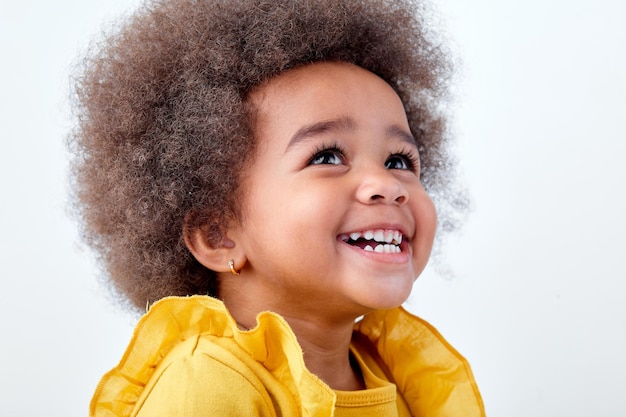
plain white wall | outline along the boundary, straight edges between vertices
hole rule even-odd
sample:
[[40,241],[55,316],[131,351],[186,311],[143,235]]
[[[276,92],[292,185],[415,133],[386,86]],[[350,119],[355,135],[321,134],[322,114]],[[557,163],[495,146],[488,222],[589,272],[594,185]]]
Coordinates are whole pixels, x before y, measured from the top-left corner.
[[[624,194],[626,142],[623,123],[626,118],[626,3],[620,0],[485,1],[436,0],[443,22],[463,63],[458,81],[458,102],[455,125],[465,181],[470,186],[474,208],[462,234],[448,240],[446,264],[456,275],[444,278],[429,268],[417,283],[408,307],[434,324],[471,362],[490,416],[625,416],[626,321],[624,248],[626,201]],[[131,334],[134,319],[115,309],[101,287],[89,253],[80,248],[74,223],[66,217],[67,169],[64,137],[71,125],[67,103],[69,69],[77,54],[107,21],[137,4],[136,0],[80,1],[0,0],[0,137],[4,146],[0,156],[1,205],[0,290],[0,416],[86,416],[88,403],[99,377],[119,360]]]

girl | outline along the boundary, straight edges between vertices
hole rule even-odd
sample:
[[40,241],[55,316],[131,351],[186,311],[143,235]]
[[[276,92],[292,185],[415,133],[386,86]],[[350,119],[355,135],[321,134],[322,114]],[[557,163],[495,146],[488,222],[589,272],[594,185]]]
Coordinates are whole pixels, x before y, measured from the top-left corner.
[[76,200],[86,239],[96,250],[118,292],[138,309],[151,304],[119,365],[102,378],[91,404],[91,416],[483,416],[482,402],[467,362],[430,326],[399,307],[409,295],[413,283],[428,261],[437,225],[435,209],[425,189],[438,196],[441,207],[457,198],[449,188],[449,160],[445,152],[445,127],[440,113],[449,69],[445,53],[423,24],[424,7],[411,1],[355,0],[160,0],[146,3],[88,56],[76,84],[78,124],[72,142]]

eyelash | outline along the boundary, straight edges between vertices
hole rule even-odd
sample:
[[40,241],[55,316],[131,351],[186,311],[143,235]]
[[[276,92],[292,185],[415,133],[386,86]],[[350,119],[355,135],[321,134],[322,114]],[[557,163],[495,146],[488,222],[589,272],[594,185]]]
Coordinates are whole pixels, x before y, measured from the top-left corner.
[[317,159],[325,154],[331,153],[339,157],[342,162],[345,161],[345,157],[346,153],[344,147],[336,142],[330,145],[322,144],[317,146],[312,154],[308,160],[307,165],[320,165],[318,164],[313,164],[313,161]]
[[[345,161],[346,152],[344,147],[340,144],[335,142],[329,145],[327,144],[319,144],[312,153],[307,163],[307,166],[312,165],[320,165],[324,163],[318,163],[314,164],[315,160],[327,154],[332,154],[337,157],[343,162]],[[408,149],[401,149],[400,151],[391,153],[385,162],[385,166],[391,157],[399,157],[403,159],[407,167],[406,170],[417,173],[420,165],[420,160],[419,156],[415,151]]]
[[414,151],[405,149],[402,149],[398,152],[394,153],[389,156],[386,162],[393,157],[399,157],[403,158],[407,166],[407,170],[416,173],[418,172],[420,165],[420,159],[418,154]]

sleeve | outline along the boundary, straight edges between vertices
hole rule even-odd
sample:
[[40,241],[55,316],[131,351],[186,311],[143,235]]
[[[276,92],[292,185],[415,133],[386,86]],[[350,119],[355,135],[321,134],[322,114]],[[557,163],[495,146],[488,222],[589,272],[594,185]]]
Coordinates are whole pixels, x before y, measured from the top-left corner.
[[253,416],[272,417],[276,415],[269,395],[256,376],[244,367],[226,363],[201,353],[176,359],[160,372],[155,373],[151,382],[144,393],[144,401],[136,407],[136,417],[149,417],[166,416],[189,417]]

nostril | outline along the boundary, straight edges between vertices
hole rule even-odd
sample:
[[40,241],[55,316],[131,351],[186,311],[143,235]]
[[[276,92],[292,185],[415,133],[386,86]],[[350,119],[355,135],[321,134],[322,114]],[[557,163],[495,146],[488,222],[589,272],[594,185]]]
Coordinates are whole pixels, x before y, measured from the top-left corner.
[[[390,201],[392,200],[387,200],[385,196],[379,194],[375,194],[370,197],[370,201],[380,201],[384,202],[385,200]],[[401,195],[397,197],[396,197],[393,201],[399,204],[402,204],[406,202],[407,198],[405,195]]]

